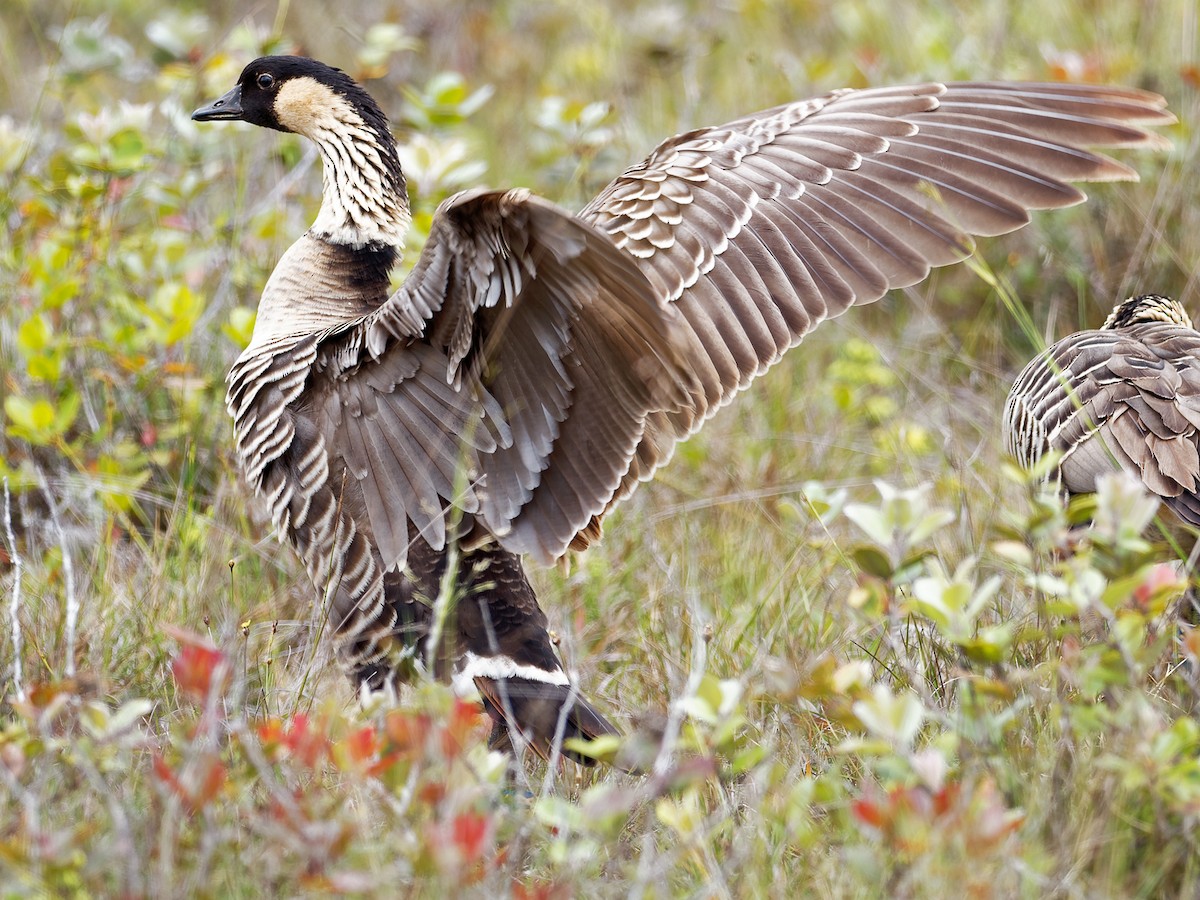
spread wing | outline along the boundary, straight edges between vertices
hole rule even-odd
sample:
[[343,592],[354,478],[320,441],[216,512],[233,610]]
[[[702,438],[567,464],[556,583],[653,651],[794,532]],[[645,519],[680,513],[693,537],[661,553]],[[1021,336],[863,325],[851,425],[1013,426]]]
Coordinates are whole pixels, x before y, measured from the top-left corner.
[[[687,358],[702,386],[702,397],[689,409],[650,415],[633,463],[608,507],[615,505],[669,458],[676,442],[690,434],[821,321],[925,278],[931,267],[958,262],[971,253],[971,235],[995,235],[1015,230],[1029,221],[1029,210],[1063,207],[1083,201],[1086,195],[1066,182],[1134,179],[1130,168],[1083,148],[1166,145],[1141,127],[1173,122],[1161,97],[1146,92],[1086,85],[965,83],[842,91],[674,137],[606,187],[580,214],[610,235],[638,264],[659,294],[674,303],[683,318]],[[598,534],[599,516],[581,534],[576,547]]]
[[1063,453],[1060,469],[1065,488],[1075,492],[1094,491],[1096,477],[1119,466],[1139,478],[1184,520],[1200,525],[1200,453],[1200,333],[1169,324],[1144,324],[1125,329],[1086,331],[1065,338],[1034,360],[1020,373],[1005,408],[1004,426],[1009,452],[1027,467],[1051,448]]
[[[357,482],[375,543],[387,567],[404,562],[410,541],[418,534],[437,550],[446,544],[446,509],[452,505],[471,513],[507,545],[549,560],[562,554],[580,527],[603,509],[621,483],[650,412],[677,412],[691,403],[694,386],[678,347],[677,316],[654,292],[634,263],[593,227],[525,191],[468,191],[440,206],[420,259],[401,289],[376,311],[329,334],[322,343],[307,398],[334,453]],[[517,529],[520,522],[536,521],[536,528]]]
[[314,401],[333,428],[334,448],[357,480],[385,562],[403,560],[407,541],[418,532],[439,547],[445,538],[438,508],[453,503],[474,514],[507,548],[548,561],[597,537],[602,516],[670,457],[672,448],[825,318],[924,278],[931,267],[959,261],[971,252],[971,235],[1009,232],[1028,221],[1028,210],[1072,205],[1085,197],[1067,181],[1131,179],[1132,169],[1083,148],[1164,145],[1140,126],[1171,122],[1161,97],[1138,91],[1074,85],[932,84],[913,87],[842,91],[675,137],[613,182],[576,218],[524,192],[468,192],[442,205],[419,263],[402,288],[377,311],[327,341],[328,368],[314,382]]

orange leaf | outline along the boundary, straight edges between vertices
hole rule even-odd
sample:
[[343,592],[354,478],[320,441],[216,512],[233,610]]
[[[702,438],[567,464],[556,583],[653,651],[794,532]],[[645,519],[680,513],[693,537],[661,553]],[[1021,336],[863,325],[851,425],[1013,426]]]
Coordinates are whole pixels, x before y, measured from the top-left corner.
[[538,883],[522,884],[515,881],[512,886],[512,892],[513,900],[564,900],[571,895],[565,885],[550,883]]
[[393,751],[405,755],[415,755],[423,746],[431,724],[429,718],[423,715],[417,716],[397,710],[388,713],[384,723],[384,729]]
[[191,798],[191,806],[195,809],[201,808],[209,802],[223,787],[227,778],[227,769],[215,756],[206,760],[207,764],[196,790]]
[[430,806],[434,806],[440,804],[445,797],[447,792],[446,785],[440,782],[432,781],[421,786],[418,792],[418,796],[423,803]]
[[265,746],[277,745],[282,743],[284,739],[285,733],[281,720],[276,717],[272,717],[256,726],[255,730],[261,743]]
[[468,739],[480,722],[482,713],[479,704],[456,698],[452,709],[442,732],[442,752],[448,759],[457,756],[468,743]]
[[345,740],[346,745],[353,759],[358,762],[364,762],[373,758],[378,750],[379,742],[375,729],[368,725],[350,734]]

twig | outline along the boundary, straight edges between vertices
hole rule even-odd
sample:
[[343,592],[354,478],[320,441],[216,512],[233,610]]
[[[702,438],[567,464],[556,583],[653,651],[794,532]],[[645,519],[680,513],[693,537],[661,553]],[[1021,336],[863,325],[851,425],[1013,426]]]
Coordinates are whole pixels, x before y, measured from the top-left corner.
[[570,681],[567,700],[560,707],[545,774],[539,797],[549,796],[553,787],[554,776],[558,769],[562,754],[562,746],[566,737],[566,729],[570,713],[582,697],[577,687],[577,673],[571,672]]
[[661,745],[652,769],[654,775],[661,779],[669,770],[685,716],[682,699],[695,696],[703,679],[707,664],[707,644],[704,639],[703,618],[695,592],[689,591],[687,595],[693,625],[692,664],[682,697],[674,701],[670,707]]
[[87,753],[68,755],[69,761],[92,787],[98,797],[103,798],[106,803],[119,857],[124,870],[124,879],[127,896],[139,896],[144,895],[143,860],[139,858],[138,848],[134,840],[130,819],[118,798],[118,791],[106,780]]
[[22,635],[20,617],[23,562],[18,551],[11,518],[11,500],[8,479],[4,476],[4,524],[10,555],[14,569],[13,589],[9,608],[13,645],[13,681],[17,699],[24,700],[22,661]]
[[68,677],[73,677],[75,673],[75,658],[76,640],[79,605],[76,589],[75,574],[72,557],[68,547],[66,534],[62,524],[57,502],[50,490],[49,484],[43,472],[38,468],[37,475],[40,488],[46,500],[52,522],[62,551],[66,609],[66,657],[64,673]]

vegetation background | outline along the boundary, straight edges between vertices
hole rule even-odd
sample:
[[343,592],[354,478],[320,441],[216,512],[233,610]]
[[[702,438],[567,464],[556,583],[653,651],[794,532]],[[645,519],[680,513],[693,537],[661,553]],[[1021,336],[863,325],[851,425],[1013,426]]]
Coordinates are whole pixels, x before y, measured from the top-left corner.
[[[1155,509],[1116,479],[1099,498],[1096,530],[1069,543],[1063,510],[1002,458],[998,419],[1011,376],[1045,341],[1100,322],[1114,301],[1137,291],[1169,292],[1196,310],[1200,248],[1200,13],[1194,0],[950,3],[883,0],[593,0],[277,3],[8,0],[0,14],[0,475],[5,479],[0,537],[0,893],[5,896],[346,894],[515,896],[1196,896],[1200,891],[1200,721],[1197,717],[1197,639],[1167,609],[1184,585],[1156,562],[1172,552],[1137,536]],[[241,126],[194,126],[189,111],[225,91],[255,55],[296,50],[362,77],[394,121],[418,214],[408,264],[439,199],[469,184],[522,185],[574,207],[667,135],[836,87],[951,79],[1059,79],[1121,83],[1162,91],[1179,117],[1170,154],[1126,155],[1142,182],[1090,187],[1090,202],[983,245],[976,260],[827,325],[677,453],[675,461],[608,522],[605,542],[564,570],[537,573],[538,586],[567,662],[590,697],[659,756],[653,776],[525,766],[514,783],[484,747],[485,726],[437,685],[420,685],[396,707],[360,706],[327,651],[303,573],[237,479],[222,377],[248,336],[259,290],[281,252],[309,224],[319,201],[319,159],[298,139]]]

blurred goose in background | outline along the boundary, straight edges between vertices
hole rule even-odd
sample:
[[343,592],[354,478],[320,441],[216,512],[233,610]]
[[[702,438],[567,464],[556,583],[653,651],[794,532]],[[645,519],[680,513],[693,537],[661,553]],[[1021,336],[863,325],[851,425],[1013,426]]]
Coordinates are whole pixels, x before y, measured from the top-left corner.
[[[246,477],[300,556],[327,608],[342,653],[361,684],[381,689],[420,664],[479,692],[494,722],[493,743],[526,742],[543,757],[555,753],[564,738],[608,735],[616,730],[571,684],[552,647],[544,616],[524,574],[522,554],[546,564],[597,539],[605,515],[670,458],[674,447],[821,322],[970,255],[973,235],[1001,235],[1027,223],[1030,210],[1071,206],[1086,198],[1067,181],[1134,180],[1133,170],[1086,147],[1163,147],[1167,142],[1144,129],[1174,121],[1160,96],[1138,90],[1073,84],[963,83],[837,91],[673,137],[608,185],[579,215],[522,191],[464,191],[440,205],[420,258],[402,286],[391,294],[388,283],[410,220],[406,186],[386,119],[370,95],[340,70],[301,57],[266,57],[250,62],[231,91],[192,115],[198,121],[241,120],[314,140],[323,157],[323,201],[312,228],[286,252],[265,285],[251,342],[228,375],[228,404]],[[445,629],[435,624],[434,606],[447,589],[454,609]]]
[[1020,374],[1008,395],[1003,424],[1008,452],[1024,467],[1033,467],[1050,449],[1061,453],[1057,476],[1070,494],[1094,492],[1097,476],[1120,467],[1137,478],[1184,522],[1200,526],[1200,355],[1200,337],[1182,304],[1161,295],[1149,294],[1130,298],[1117,305],[1100,329],[1079,332],[1062,339],[1029,363]]

